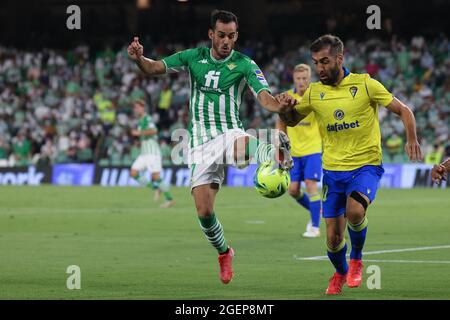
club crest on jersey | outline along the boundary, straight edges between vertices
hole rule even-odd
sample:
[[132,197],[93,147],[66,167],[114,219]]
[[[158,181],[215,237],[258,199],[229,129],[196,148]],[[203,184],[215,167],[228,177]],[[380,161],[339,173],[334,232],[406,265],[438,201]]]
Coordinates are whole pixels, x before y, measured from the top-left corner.
[[262,84],[267,85],[268,85],[268,84],[264,76],[262,71],[259,69],[257,69],[254,71],[257,78]]
[[227,64],[227,66],[228,67],[230,71],[234,69],[237,65],[234,63],[231,63]]
[[345,115],[343,111],[340,109],[336,109],[338,110],[335,110],[334,114],[334,118],[337,120],[341,120],[343,119]]
[[354,98],[358,90],[359,89],[355,86],[353,86],[349,88],[349,90],[353,98]]
[[323,99],[325,95],[324,91],[323,93],[322,91],[320,94],[320,100],[324,100]]

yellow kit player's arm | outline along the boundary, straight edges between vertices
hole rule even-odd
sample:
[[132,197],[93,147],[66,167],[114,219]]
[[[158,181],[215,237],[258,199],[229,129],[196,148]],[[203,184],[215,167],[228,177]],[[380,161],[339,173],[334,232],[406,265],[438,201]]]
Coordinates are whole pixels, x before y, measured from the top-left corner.
[[388,110],[392,111],[400,117],[403,123],[406,130],[407,142],[405,145],[405,150],[408,156],[411,161],[420,161],[423,157],[421,149],[417,139],[416,128],[416,123],[414,115],[410,108],[406,105],[396,98],[395,97],[390,104],[386,106]]
[[405,146],[405,150],[408,156],[411,161],[420,161],[423,157],[421,149],[417,138],[416,127],[416,123],[414,115],[410,108],[405,104],[393,96],[381,83],[376,80],[369,77],[366,80],[366,84],[369,96],[374,101],[382,105],[386,106],[386,108],[400,117],[406,130],[407,142]]

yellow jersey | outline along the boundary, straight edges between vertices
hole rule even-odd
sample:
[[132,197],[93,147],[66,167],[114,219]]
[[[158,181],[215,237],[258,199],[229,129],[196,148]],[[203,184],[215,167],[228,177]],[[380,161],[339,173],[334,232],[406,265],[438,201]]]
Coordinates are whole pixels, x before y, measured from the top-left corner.
[[385,106],[389,105],[394,99],[393,95],[379,82],[366,74],[354,74],[344,68],[345,76],[337,86],[324,85],[320,82],[311,83],[299,104],[295,107],[298,112],[304,116],[314,113],[318,122],[324,148],[322,160],[324,169],[335,171],[350,171],[366,165],[380,165],[382,160],[381,137],[378,114],[378,104]]
[[[290,140],[291,144],[291,155],[294,157],[301,157],[313,154],[322,152],[322,141],[319,130],[319,127],[315,117],[314,113],[311,112],[300,122],[294,127],[287,127],[287,134]],[[295,92],[291,88],[287,93],[293,97],[298,101],[302,101],[302,96]]]

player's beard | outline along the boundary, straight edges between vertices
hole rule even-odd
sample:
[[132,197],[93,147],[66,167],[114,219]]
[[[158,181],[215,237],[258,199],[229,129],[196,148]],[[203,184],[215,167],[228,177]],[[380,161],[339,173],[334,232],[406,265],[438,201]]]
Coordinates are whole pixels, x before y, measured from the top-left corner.
[[334,68],[330,70],[330,73],[327,79],[321,80],[322,84],[327,85],[334,85],[337,81],[339,77],[340,69],[338,64],[336,63]]
[[226,58],[230,55],[234,45],[230,44],[227,46],[227,52],[222,52],[220,44],[215,44],[213,43],[214,50],[215,50],[218,55],[219,55],[221,59],[225,59]]

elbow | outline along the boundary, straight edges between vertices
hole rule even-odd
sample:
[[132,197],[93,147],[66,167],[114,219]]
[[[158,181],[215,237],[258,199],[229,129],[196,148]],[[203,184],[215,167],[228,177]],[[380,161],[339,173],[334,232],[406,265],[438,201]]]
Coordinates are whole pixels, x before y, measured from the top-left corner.
[[288,127],[293,127],[297,126],[297,124],[301,121],[291,120],[290,122],[286,124]]

